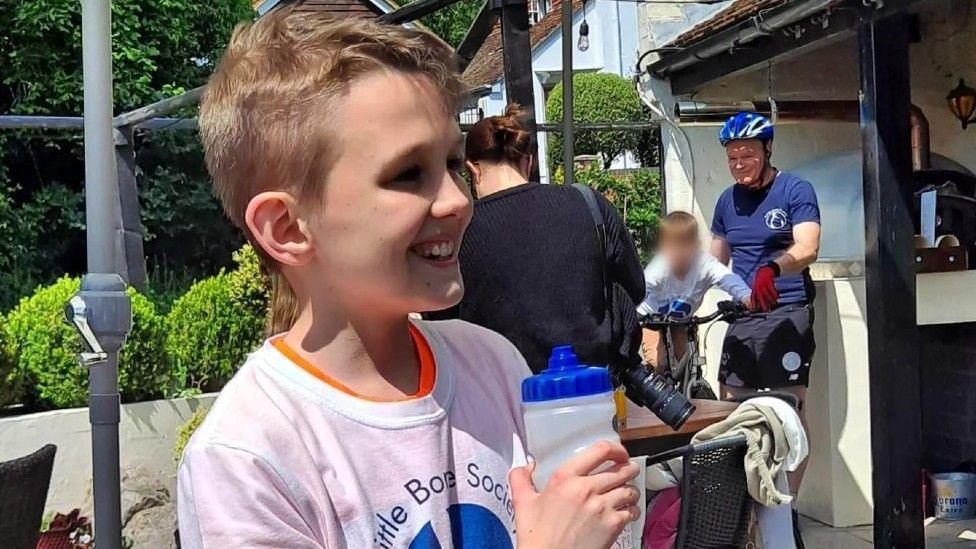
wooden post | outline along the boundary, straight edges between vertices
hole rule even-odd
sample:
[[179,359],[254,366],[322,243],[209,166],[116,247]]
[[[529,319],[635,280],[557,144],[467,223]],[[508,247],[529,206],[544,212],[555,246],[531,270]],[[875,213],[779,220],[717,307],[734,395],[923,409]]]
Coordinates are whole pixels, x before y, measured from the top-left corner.
[[[498,11],[501,24],[504,74],[507,102],[516,102],[528,112],[527,128],[532,136],[531,152],[537,159],[538,153],[537,148],[535,107],[532,64],[532,48],[530,38],[530,28],[526,0],[491,0],[492,9]],[[533,171],[532,179],[538,182],[538,170],[536,166]]]
[[118,272],[122,275],[126,282],[140,291],[144,291],[146,286],[146,271],[141,224],[141,210],[138,198],[138,190],[136,178],[136,163],[134,147],[134,135],[131,125],[118,128],[115,150],[122,226],[121,241],[123,254],[117,259],[120,264]]
[[915,272],[913,262],[913,228],[912,175],[909,114],[910,100],[909,42],[911,35],[907,17],[897,15],[877,20],[867,20],[859,30],[864,207],[865,211],[866,314],[870,381],[874,517],[874,543],[877,548],[924,548],[923,510],[921,492],[921,414]]

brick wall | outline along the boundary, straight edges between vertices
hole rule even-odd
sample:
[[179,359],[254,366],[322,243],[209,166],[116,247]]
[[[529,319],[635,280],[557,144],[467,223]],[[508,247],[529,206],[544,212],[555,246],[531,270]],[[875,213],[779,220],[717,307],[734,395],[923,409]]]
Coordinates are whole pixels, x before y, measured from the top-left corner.
[[963,461],[971,460],[976,462],[976,323],[952,325],[923,326],[919,328],[921,341],[920,356],[922,389],[923,442],[925,467],[932,471],[951,469]]

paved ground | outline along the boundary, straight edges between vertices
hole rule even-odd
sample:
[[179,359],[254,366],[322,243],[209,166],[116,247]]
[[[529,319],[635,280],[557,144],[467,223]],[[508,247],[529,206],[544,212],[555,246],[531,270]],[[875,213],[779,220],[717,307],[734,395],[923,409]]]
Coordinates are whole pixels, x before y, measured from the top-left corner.
[[[801,517],[801,527],[806,547],[813,549],[861,549],[873,547],[872,538],[873,530],[871,526],[848,528],[834,528],[805,517]],[[976,547],[976,541],[972,540],[958,539],[959,534],[968,530],[976,535],[976,520],[962,521],[947,521],[937,520],[926,526],[926,549],[934,549],[972,547]]]

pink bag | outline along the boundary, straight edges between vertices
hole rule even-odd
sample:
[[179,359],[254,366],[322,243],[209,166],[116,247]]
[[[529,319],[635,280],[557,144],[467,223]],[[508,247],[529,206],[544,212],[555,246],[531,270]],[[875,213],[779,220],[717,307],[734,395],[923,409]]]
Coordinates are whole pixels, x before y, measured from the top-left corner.
[[643,549],[672,549],[675,543],[680,513],[681,500],[679,487],[675,486],[661,491],[652,500],[648,508],[643,533]]

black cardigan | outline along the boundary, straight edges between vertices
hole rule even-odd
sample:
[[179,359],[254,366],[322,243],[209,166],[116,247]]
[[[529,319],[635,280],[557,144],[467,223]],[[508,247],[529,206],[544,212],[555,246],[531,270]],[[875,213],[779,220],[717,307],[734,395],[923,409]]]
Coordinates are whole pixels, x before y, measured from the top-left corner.
[[[645,288],[642,271],[633,241],[614,207],[600,194],[596,193],[606,227],[607,240],[604,257],[600,256],[596,227],[583,197],[577,190],[568,187],[530,183],[492,194],[476,202],[473,219],[463,239],[459,256],[465,287],[464,297],[459,305],[446,311],[428,314],[429,319],[458,318],[492,329],[509,339],[522,353],[533,373],[544,369],[553,346],[572,343],[585,363],[603,365],[621,360],[636,361],[640,333],[634,317],[636,305],[644,298]],[[612,307],[605,302],[604,272],[615,287]]]

